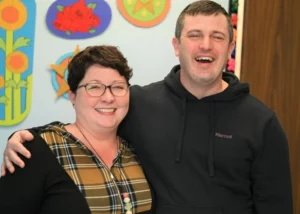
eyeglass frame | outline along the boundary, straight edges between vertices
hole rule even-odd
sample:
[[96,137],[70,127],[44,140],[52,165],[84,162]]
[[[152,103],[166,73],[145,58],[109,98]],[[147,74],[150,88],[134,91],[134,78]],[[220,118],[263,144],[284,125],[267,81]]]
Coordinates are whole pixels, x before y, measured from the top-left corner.
[[[128,93],[129,89],[129,88],[131,85],[127,82],[116,82],[110,85],[106,85],[102,83],[94,82],[88,82],[90,83],[86,83],[78,86],[76,89],[77,90],[83,87],[84,87],[89,96],[94,97],[100,97],[104,94],[105,94],[107,88],[109,89],[110,93],[114,96],[118,97],[122,97],[126,95]],[[102,94],[98,96],[93,96],[89,94],[91,93],[89,93],[87,88],[85,87],[91,84],[97,84],[102,85],[104,86],[104,90]],[[118,96],[113,93],[111,89],[111,87],[115,84],[116,84],[119,83],[125,84],[127,85],[127,89],[125,94],[121,96]]]

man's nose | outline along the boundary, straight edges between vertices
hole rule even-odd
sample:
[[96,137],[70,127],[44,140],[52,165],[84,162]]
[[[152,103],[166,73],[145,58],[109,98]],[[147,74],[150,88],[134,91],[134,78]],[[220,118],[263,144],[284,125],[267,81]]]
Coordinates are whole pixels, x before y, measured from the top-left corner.
[[208,36],[205,36],[200,39],[200,43],[199,45],[201,49],[206,50],[211,50],[213,47],[212,39]]

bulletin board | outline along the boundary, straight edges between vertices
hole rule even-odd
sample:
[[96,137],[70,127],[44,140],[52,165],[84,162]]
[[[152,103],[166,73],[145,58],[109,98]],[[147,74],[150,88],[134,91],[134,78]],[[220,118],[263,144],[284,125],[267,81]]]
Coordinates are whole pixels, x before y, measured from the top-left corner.
[[243,32],[244,14],[245,0],[229,0],[229,11],[228,11],[231,17],[232,22],[234,31],[234,35],[235,47],[231,55],[231,59],[228,61],[226,69],[227,72],[231,72],[235,74],[239,79],[241,70],[242,50],[242,40]]

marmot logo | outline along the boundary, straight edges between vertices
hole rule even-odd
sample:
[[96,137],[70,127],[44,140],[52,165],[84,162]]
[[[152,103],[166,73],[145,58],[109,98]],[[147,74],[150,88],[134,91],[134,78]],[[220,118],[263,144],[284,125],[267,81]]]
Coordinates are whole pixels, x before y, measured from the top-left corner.
[[232,139],[232,135],[229,135],[218,133],[216,131],[215,136],[221,138]]

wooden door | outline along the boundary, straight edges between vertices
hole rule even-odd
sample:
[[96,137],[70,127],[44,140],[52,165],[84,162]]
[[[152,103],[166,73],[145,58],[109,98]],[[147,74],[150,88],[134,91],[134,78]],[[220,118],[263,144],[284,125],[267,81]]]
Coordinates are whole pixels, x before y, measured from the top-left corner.
[[294,206],[294,214],[300,214],[300,20],[300,0],[247,0],[245,1],[242,56],[240,80],[250,82],[251,93],[256,96],[275,111],[287,135],[289,142],[290,156],[293,186]]

